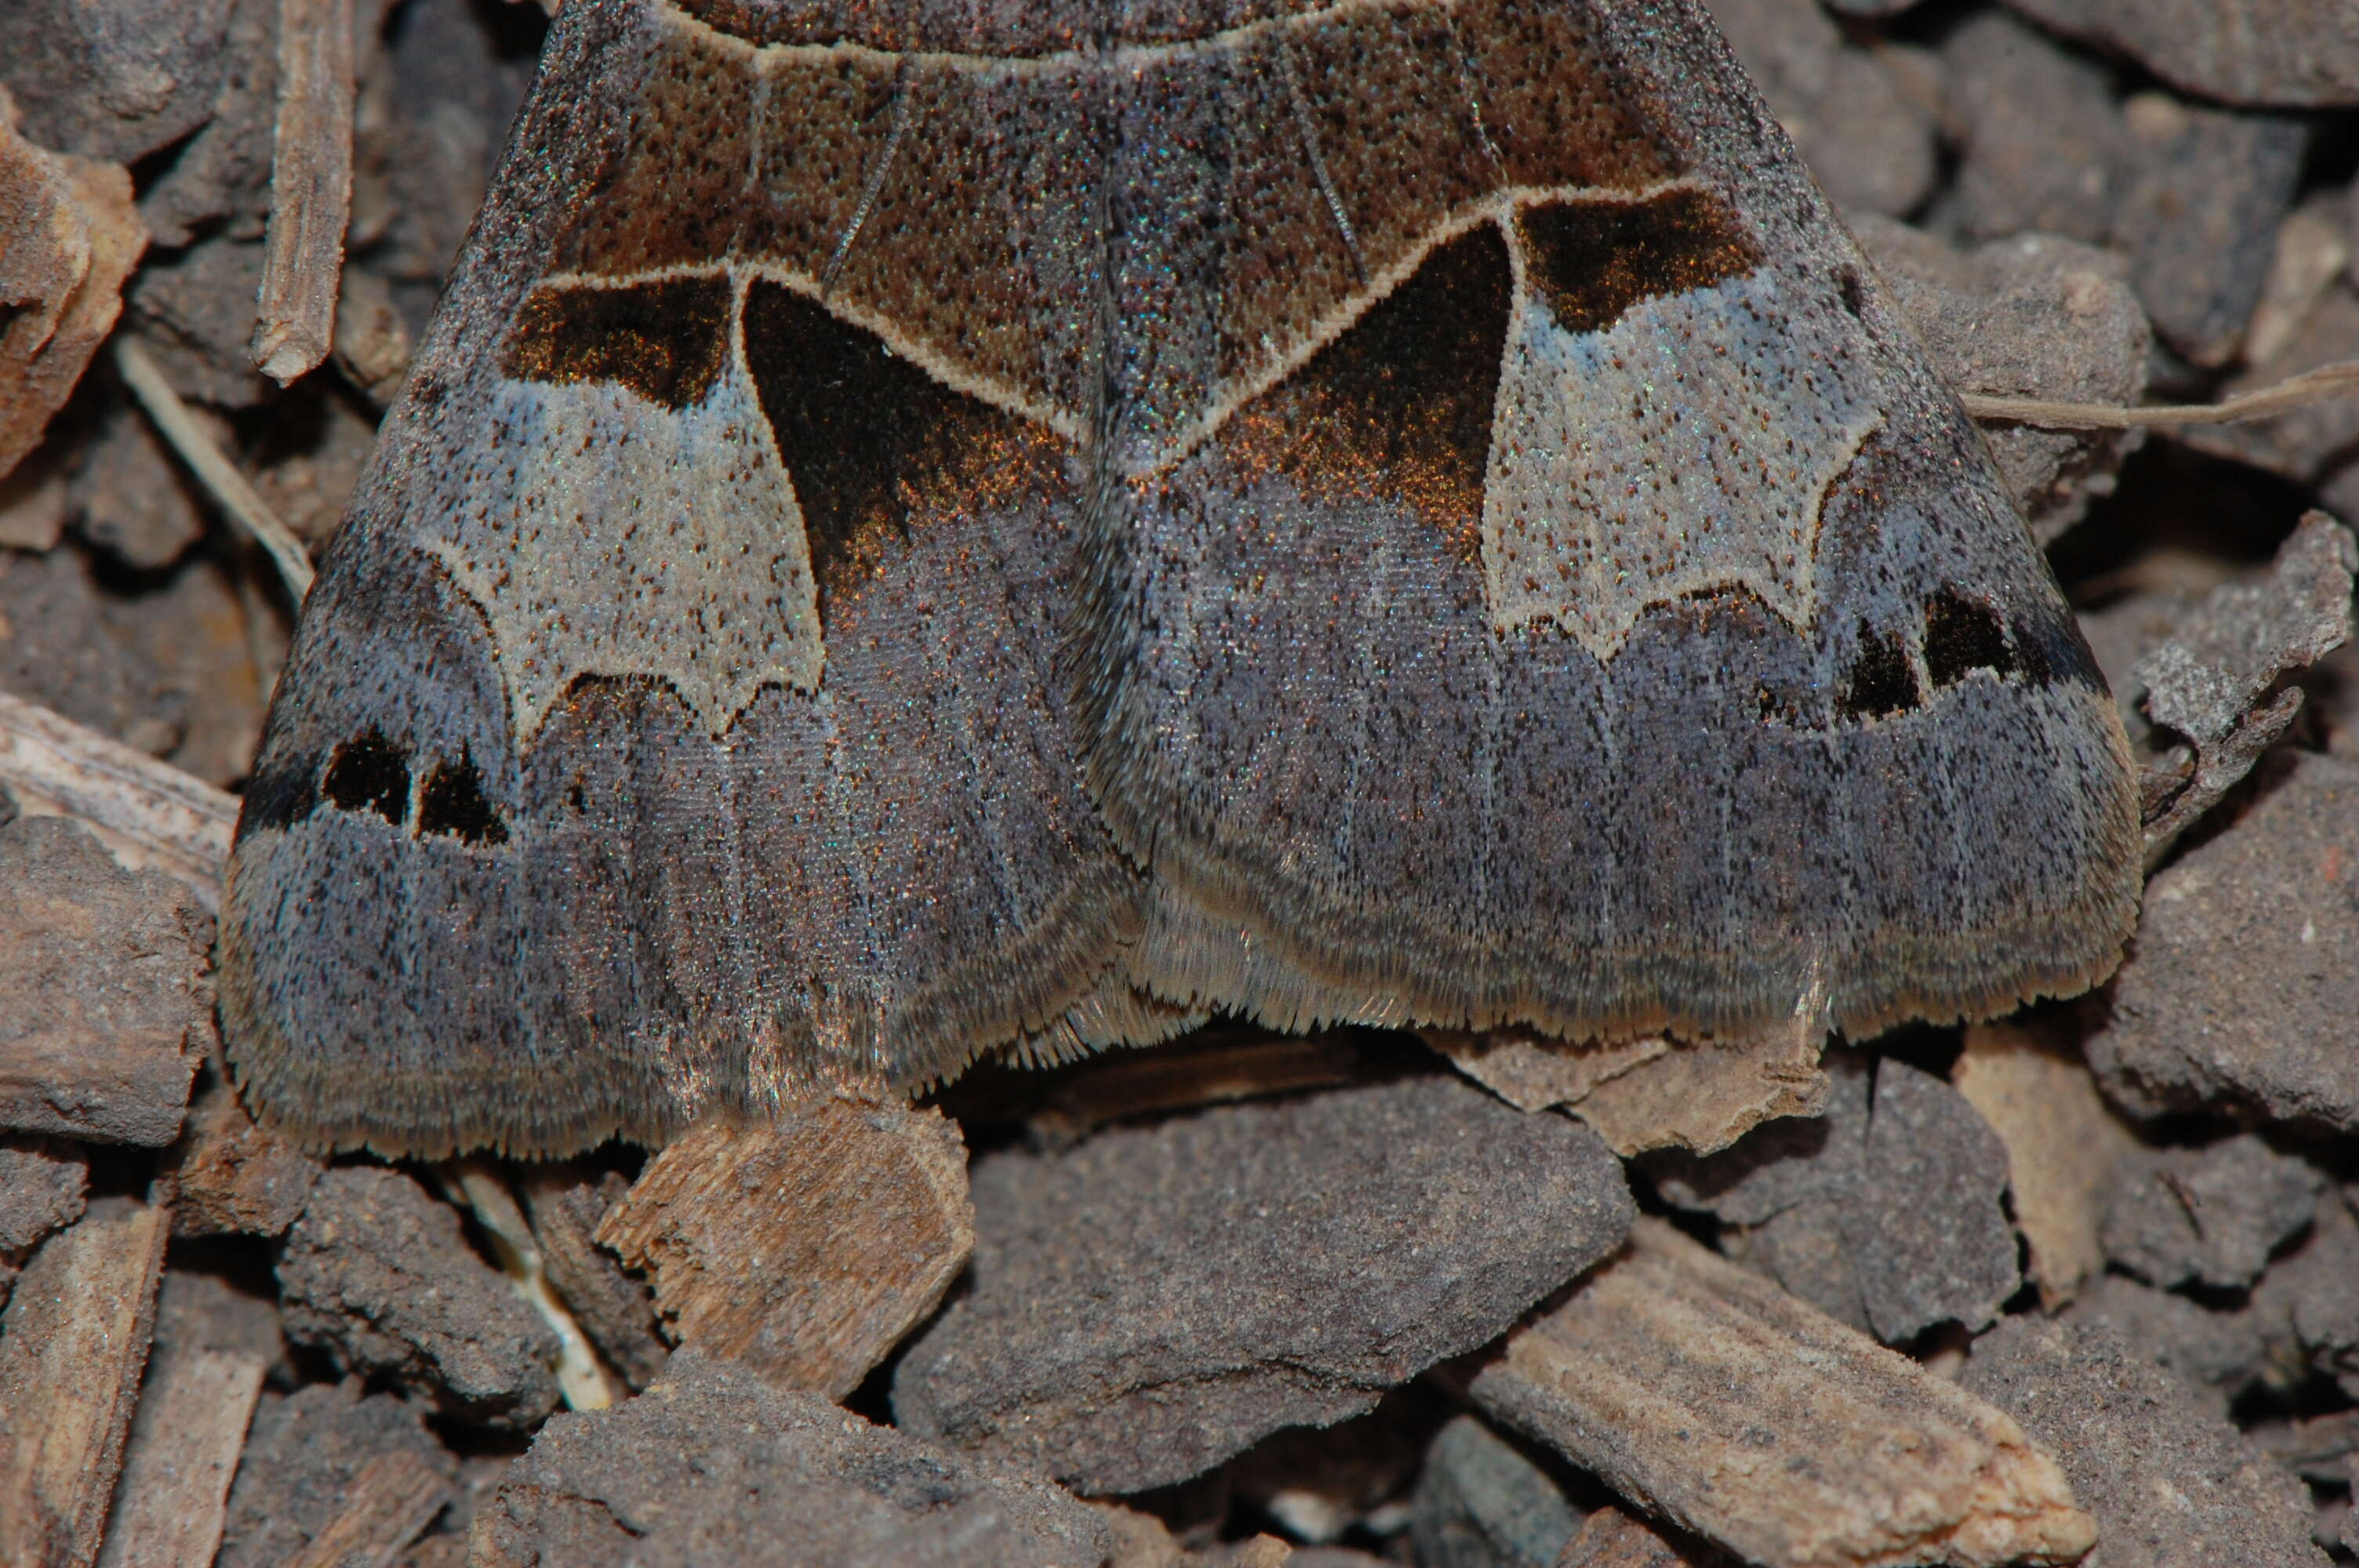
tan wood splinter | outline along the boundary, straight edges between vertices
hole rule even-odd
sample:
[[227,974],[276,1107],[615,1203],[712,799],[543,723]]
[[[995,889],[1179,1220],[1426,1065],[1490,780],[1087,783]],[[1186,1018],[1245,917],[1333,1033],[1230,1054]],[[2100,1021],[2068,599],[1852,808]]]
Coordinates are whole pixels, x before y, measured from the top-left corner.
[[1470,1392],[1492,1414],[1549,1444],[1627,1498],[1766,1568],[1869,1568],[1932,1563],[1973,1568],[2072,1562],[2095,1541],[2095,1522],[2077,1507],[2060,1468],[2006,1415],[1656,1220],[1641,1220],[1625,1256],[1602,1269],[1562,1306],[1510,1336],[1504,1356],[1474,1377]]

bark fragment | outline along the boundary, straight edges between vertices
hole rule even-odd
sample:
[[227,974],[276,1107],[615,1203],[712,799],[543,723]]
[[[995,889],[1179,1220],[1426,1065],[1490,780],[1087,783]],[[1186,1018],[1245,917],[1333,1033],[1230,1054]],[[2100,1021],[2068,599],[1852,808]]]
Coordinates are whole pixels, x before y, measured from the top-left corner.
[[653,1159],[627,1195],[599,1223],[597,1239],[656,1279],[656,1300],[683,1344],[746,1365],[783,1388],[810,1389],[840,1400],[938,1302],[973,1249],[973,1219],[967,1197],[964,1149],[957,1128],[939,1112],[827,1098],[803,1101],[769,1126],[742,1129],[715,1124],[690,1130]]
[[1477,1404],[1593,1472],[1621,1493],[1754,1563],[1784,1568],[1935,1563],[1989,1568],[2020,1561],[2067,1563],[2089,1549],[2095,1533],[2057,1467],[2008,1417],[1658,1222],[1645,1219],[1633,1230],[1630,1252],[1589,1280],[1563,1306],[1519,1330],[1470,1388]]

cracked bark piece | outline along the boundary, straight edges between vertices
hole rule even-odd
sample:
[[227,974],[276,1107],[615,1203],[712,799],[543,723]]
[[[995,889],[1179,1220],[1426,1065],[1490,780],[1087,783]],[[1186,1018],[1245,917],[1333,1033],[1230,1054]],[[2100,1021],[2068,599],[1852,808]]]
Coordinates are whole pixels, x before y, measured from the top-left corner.
[[2135,1353],[2116,1331],[2098,1325],[2065,1325],[2017,1317],[1975,1343],[1961,1387],[2008,1412],[2060,1463],[2082,1505],[2095,1515],[2104,1568],[2244,1568],[2257,1564],[2324,1564],[2328,1559],[2310,1541],[2310,1509],[2299,1483],[2226,1421],[2209,1412],[2162,1369]]
[[1473,1416],[1455,1417],[1435,1434],[1412,1497],[1409,1535],[1423,1568],[1555,1568],[1584,1519],[1543,1469]]
[[163,1171],[172,1191],[174,1234],[188,1237],[238,1233],[267,1237],[282,1235],[300,1215],[323,1166],[275,1131],[255,1124],[225,1081],[216,1076],[196,1101],[181,1138],[167,1154]]
[[1482,1409],[1548,1444],[1653,1512],[1767,1568],[1913,1563],[2069,1563],[2088,1549],[2095,1534],[2057,1467],[2008,1417],[1655,1220],[1640,1221],[1625,1255],[1591,1278],[1561,1306],[1516,1332],[1469,1389]]
[[63,405],[120,314],[123,287],[147,241],[134,207],[130,174],[120,165],[43,151],[0,120],[0,475],[6,475],[38,444],[51,416]]
[[1108,1129],[1066,1153],[996,1152],[974,1165],[977,1241],[972,1286],[907,1353],[895,1373],[894,1408],[905,1426],[955,1446],[1026,1462],[1091,1495],[1135,1491],[1189,1478],[1284,1425],[1329,1424],[1374,1407],[1381,1394],[1441,1358],[1475,1347],[1614,1249],[1634,1212],[1618,1164],[1593,1132],[1564,1118],[1521,1113],[1451,1077],[1417,1077],[1278,1100],[1218,1107],[1148,1127]]
[[87,830],[63,818],[27,816],[0,826],[0,992],[11,1004],[0,1018],[0,1130],[161,1147],[179,1135],[193,1073],[212,1038],[209,958],[213,924],[184,884],[158,871],[125,871]]
[[372,1462],[395,1452],[409,1454],[445,1480],[457,1474],[457,1463],[424,1426],[422,1411],[389,1394],[361,1395],[359,1379],[338,1384],[309,1384],[288,1397],[266,1392],[253,1418],[248,1441],[231,1490],[223,1542],[214,1568],[283,1568],[331,1527],[346,1507],[357,1481]]
[[2194,762],[2186,784],[2148,814],[2146,835],[2150,860],[2228,792],[2288,727],[2303,702],[2299,689],[2275,690],[2282,676],[2312,665],[2350,638],[2354,568],[2359,568],[2359,546],[2349,530],[2320,512],[2311,512],[2280,548],[2267,574],[2253,581],[2223,584],[2204,597],[2166,643],[2138,661],[2131,675],[2153,722],[2184,736],[2193,748]]
[[277,1265],[286,1329],[290,1341],[324,1349],[342,1369],[387,1376],[461,1422],[511,1430],[529,1428],[550,1411],[558,1398],[555,1338],[498,1271],[481,1260],[463,1238],[459,1216],[401,1172],[358,1165],[331,1170],[319,1178],[301,1219],[289,1230]]
[[2104,1101],[2075,1044],[2032,1028],[2007,1022],[1971,1026],[1953,1074],[1956,1087],[1998,1134],[2006,1148],[2015,1220],[2028,1245],[2028,1274],[2049,1311],[2062,1305],[2105,1263],[2099,1228],[2114,1190],[2116,1163],[2137,1144],[2134,1135]]
[[2130,280],[2163,341],[2198,366],[2219,368],[2235,360],[2267,280],[2277,227],[2292,210],[2311,129],[2302,118],[2238,113],[2190,104],[2158,92],[2135,96],[2123,106],[2133,170],[2119,194],[2110,239],[2130,256]]
[[795,1103],[769,1126],[744,1129],[714,1124],[692,1130],[664,1149],[600,1225],[596,1237],[630,1265],[653,1274],[658,1303],[682,1344],[744,1364],[785,1389],[809,1389],[840,1400],[935,1306],[974,1248],[963,1143],[957,1127],[938,1110],[856,1102],[830,1096]]
[[897,1568],[954,1563],[962,1568],[1099,1568],[1114,1546],[1109,1527],[1084,1504],[1045,1482],[868,1422],[809,1393],[782,1390],[745,1370],[684,1349],[647,1393],[604,1411],[557,1415],[515,1463],[474,1521],[473,1568],[561,1563],[576,1568],[686,1568],[689,1563],[724,1563],[754,1568],[832,1563]]
[[2339,0],[2008,0],[2015,8],[2058,30],[2080,36],[2132,58],[2167,81],[2201,95],[2237,103],[2311,106],[2359,104],[2359,16]]
[[1963,1098],[1941,1080],[1903,1063],[1840,1051],[1825,1058],[1834,1086],[1822,1120],[1770,1122],[1731,1150],[1711,1157],[1657,1155],[1647,1167],[1668,1199],[1753,1229],[1731,1249],[1835,1318],[1898,1343],[1948,1320],[1980,1328],[2019,1285],[2015,1238],[2001,1203],[2008,1172],[2005,1145]]
[[2186,854],[2150,882],[2133,956],[2115,981],[2109,1021],[2087,1044],[2088,1057],[2109,1098],[2138,1116],[2213,1107],[2344,1133],[2359,1130],[2359,1055],[2351,1049],[2350,1020],[2359,1016],[2359,969],[2349,959],[2359,947],[2359,761],[2299,753],[2233,827]]
[[163,1210],[118,1195],[95,1202],[74,1226],[51,1237],[28,1261],[0,1323],[0,1563],[34,1568],[90,1563],[96,1555],[149,1346],[156,1292],[169,1222]]
[[1623,1157],[1668,1147],[1706,1153],[1727,1147],[1765,1120],[1817,1115],[1825,1106],[1828,1080],[1818,1065],[1823,1040],[1813,1031],[1782,1028],[1756,1036],[1687,1042],[1658,1035],[1615,1041],[1566,1043],[1517,1027],[1477,1033],[1428,1029],[1419,1034],[1465,1075],[1527,1112],[1561,1107],[1593,1128]]
[[[1962,253],[1930,234],[1887,219],[1866,216],[1853,224],[1871,259],[1895,287],[1904,311],[1946,379],[1962,393],[2112,405],[2136,404],[2144,393],[2153,334],[2119,256],[2057,235],[2024,232]],[[2041,543],[2050,543],[2084,514],[2091,497],[2111,494],[2122,461],[2144,441],[2144,431],[2067,431],[1992,422],[1983,430],[2007,485]]]
[[88,1161],[84,1152],[59,1139],[0,1135],[0,1254],[28,1248],[51,1232],[73,1222],[84,1212]]
[[1940,98],[1939,68],[1930,55],[1898,45],[1876,50],[1853,47],[1815,0],[1708,0],[1713,18],[1821,187],[1847,212],[1902,214],[1922,202],[1938,175],[1935,134]]
[[651,1288],[595,1241],[598,1226],[621,1200],[631,1184],[619,1172],[595,1172],[575,1162],[527,1166],[518,1185],[549,1281],[600,1352],[634,1390],[643,1389],[660,1373],[669,1348],[655,1331],[657,1309]]
[[2326,1177],[2305,1161],[2273,1150],[2256,1137],[2246,1133],[2202,1149],[2140,1150],[2126,1158],[2103,1223],[2102,1240],[2111,1260],[2151,1284],[2166,1288],[2194,1282],[2217,1288],[2241,1288],[2257,1280],[2274,1249],[2309,1223]]

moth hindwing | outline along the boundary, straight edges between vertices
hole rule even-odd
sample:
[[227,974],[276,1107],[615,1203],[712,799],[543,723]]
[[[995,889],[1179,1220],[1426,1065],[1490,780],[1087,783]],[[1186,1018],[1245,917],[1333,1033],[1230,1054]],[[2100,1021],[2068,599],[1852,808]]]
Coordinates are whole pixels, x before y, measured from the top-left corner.
[[429,1153],[484,1143],[547,1153],[774,1104],[805,1082],[924,1083],[997,1047],[1039,1057],[1161,1034],[1214,1007],[1270,1019],[1729,1030],[1805,1012],[1846,1028],[1994,1011],[2108,968],[2131,917],[2137,864],[2127,753],[2102,679],[1979,443],[1692,0],[1028,6],[571,0],[470,245],[303,619],[248,795],[226,903],[223,998],[234,1065],[256,1105],[314,1141]]

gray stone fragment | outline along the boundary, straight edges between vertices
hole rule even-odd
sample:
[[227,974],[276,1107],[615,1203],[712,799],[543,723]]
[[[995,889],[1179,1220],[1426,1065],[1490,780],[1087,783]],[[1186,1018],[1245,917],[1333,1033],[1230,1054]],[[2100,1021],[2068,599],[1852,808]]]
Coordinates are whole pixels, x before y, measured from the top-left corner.
[[2225,1416],[2233,1398],[2263,1374],[2267,1344],[2260,1317],[2248,1308],[2216,1311],[2183,1295],[2155,1288],[2122,1275],[2107,1274],[2074,1301],[2059,1320],[2066,1323],[2104,1325],[2118,1332],[2125,1343],[2174,1375],[2216,1415]]
[[1971,1329],[1990,1324],[2020,1283],[2017,1238],[2002,1207],[2009,1167],[2003,1141],[1946,1081],[1889,1059],[1878,1071],[1865,1138],[1864,1179],[1851,1223],[1863,1298],[1872,1331],[1888,1343],[1904,1341],[1940,1323],[1955,1321]]
[[676,1355],[648,1392],[607,1411],[553,1418],[477,1514],[473,1533],[472,1568],[563,1563],[571,1568],[679,1568],[709,1563],[772,1568],[835,1563],[893,1568],[1100,1568],[1114,1544],[1105,1521],[1070,1495],[1038,1479],[864,1422],[813,1394],[777,1390],[751,1374],[690,1351]]
[[1677,1153],[1650,1157],[1646,1167],[1670,1202],[1709,1211],[1748,1230],[1729,1239],[1731,1253],[1832,1316],[1897,1343],[1947,1320],[1982,1327],[2020,1284],[2016,1239],[2001,1203],[2008,1172],[2005,1146],[1975,1110],[1948,1084],[1904,1063],[1831,1051],[1824,1060],[1833,1084],[1824,1119],[1769,1122],[1731,1149],[1704,1158]]
[[42,147],[116,163],[132,163],[187,135],[209,119],[223,75],[225,36],[231,0],[16,0],[7,12],[8,49],[0,55],[0,77],[20,113],[19,132]]
[[83,452],[68,487],[79,534],[88,543],[140,571],[157,571],[174,564],[204,532],[205,517],[196,486],[142,412],[126,401],[109,407],[97,435]]
[[356,1478],[373,1457],[408,1450],[446,1478],[456,1473],[456,1462],[425,1427],[420,1411],[388,1394],[361,1395],[357,1378],[337,1384],[310,1384],[286,1397],[266,1390],[256,1409],[229,1497],[223,1539],[214,1568],[283,1568],[343,1510]]
[[1409,1532],[1421,1568],[1554,1568],[1582,1518],[1544,1470],[1473,1416],[1453,1417],[1434,1437],[1412,1497]]
[[2100,244],[2111,237],[2114,210],[2125,182],[2126,136],[2107,70],[1999,10],[1979,10],[1963,20],[1940,46],[1950,85],[1949,112],[1959,145],[1959,163],[1951,190],[1940,203],[1944,222],[1974,242],[2035,230]]
[[184,247],[219,222],[220,230],[247,240],[260,238],[268,210],[277,103],[277,0],[232,0],[222,52],[223,70],[206,121],[140,197],[140,214],[157,248]]
[[2311,127],[2299,118],[2247,114],[2192,105],[2160,93],[2144,93],[2129,101],[2124,111],[2134,170],[2116,205],[2111,239],[2131,257],[2131,281],[2163,341],[2198,366],[2217,368],[2235,360],[2267,277],[2278,226],[2292,209]]
[[1819,183],[1845,211],[1900,214],[1916,208],[1930,192],[1937,174],[1935,131],[1940,99],[1940,66],[1931,54],[1895,45],[1875,52],[1853,47],[1815,0],[1708,0],[1709,7],[1740,60]]
[[2157,726],[2186,738],[2192,749],[2169,759],[2186,782],[2173,791],[2169,772],[2149,769],[2144,784],[2147,853],[2151,864],[2175,838],[2224,795],[2286,730],[2305,700],[2300,689],[2276,690],[2281,677],[2311,665],[2350,637],[2354,568],[2359,568],[2359,547],[2347,527],[2312,511],[2282,546],[2268,574],[2253,581],[2224,583],[2183,614],[2169,638],[2138,662],[2132,671],[2132,686],[2143,689],[2143,708]]
[[[1854,220],[1856,235],[1896,291],[1906,314],[1945,378],[1961,393],[2111,405],[2136,405],[2144,392],[2152,333],[2118,256],[2059,236],[2031,232],[1993,242],[1967,254],[1920,231],[1873,216]],[[2144,431],[2070,431],[1986,422],[1984,432],[2010,491],[2041,543],[2051,542],[2084,514],[2091,497],[2110,494],[2123,460],[2143,443]]]
[[2101,1235],[2108,1260],[2150,1283],[2166,1288],[2192,1282],[2218,1288],[2243,1288],[2257,1279],[2276,1248],[2309,1223],[2324,1175],[2302,1160],[2275,1151],[2255,1135],[2245,1134],[2202,1149],[2142,1150],[2125,1159],[2118,1187],[2103,1222]]
[[2201,95],[2235,103],[2315,106],[2359,104],[2359,12],[2343,0],[2007,0],[2017,9],[2049,25],[2127,55],[2169,81]]
[[2299,1248],[2274,1263],[2253,1293],[2251,1310],[2268,1345],[2270,1360],[2280,1377],[2292,1381],[2304,1371],[2334,1379],[2347,1396],[2359,1400],[2359,1217],[2354,1217],[2352,1191],[2321,1201],[2312,1232]]
[[151,262],[140,269],[125,292],[125,316],[137,325],[141,338],[173,386],[185,396],[227,409],[251,408],[273,399],[279,388],[254,367],[251,351],[265,249],[259,241],[216,235],[202,240],[179,255]]
[[87,1154],[65,1141],[46,1138],[0,1135],[0,1253],[26,1249],[80,1217],[84,1210],[88,1164]]
[[2359,1053],[2353,1049],[2352,1020],[2359,1015],[2359,761],[2297,752],[2235,825],[2187,854],[2151,881],[2131,958],[2114,982],[2109,1022],[2087,1044],[2088,1057],[2108,1096],[2136,1115],[2214,1107],[2347,1132],[2359,1130]]
[[555,1337],[499,1272],[482,1261],[464,1239],[458,1214],[398,1171],[358,1165],[331,1170],[319,1178],[302,1218],[289,1231],[277,1269],[287,1335],[293,1342],[322,1347],[346,1370],[385,1374],[462,1422],[499,1428],[526,1429],[549,1413],[558,1399]]
[[1328,1424],[1372,1408],[1381,1394],[1438,1360],[1493,1339],[1529,1306],[1608,1254],[1625,1235],[1635,1213],[1617,1162],[1588,1128],[1552,1114],[1523,1114],[1451,1077],[1418,1077],[1274,1101],[1217,1107],[1146,1128],[1114,1127],[1062,1153],[999,1152],[977,1162],[973,1174],[977,1238],[971,1288],[906,1355],[895,1377],[894,1407],[902,1425],[960,1447],[1019,1459],[1093,1495],[1145,1489],[1192,1476],[1283,1425]]
[[2095,1515],[2104,1568],[2286,1568],[2328,1562],[2310,1539],[2310,1506],[2299,1482],[2158,1367],[2134,1352],[2116,1331],[2104,1325],[2050,1324],[2018,1316],[1976,1342],[1961,1386],[2008,1412],[2062,1466],[2080,1506]]

